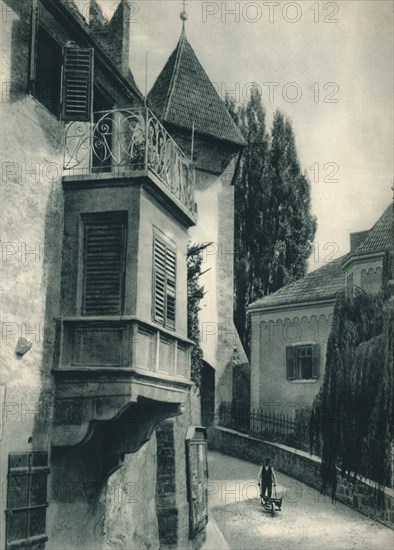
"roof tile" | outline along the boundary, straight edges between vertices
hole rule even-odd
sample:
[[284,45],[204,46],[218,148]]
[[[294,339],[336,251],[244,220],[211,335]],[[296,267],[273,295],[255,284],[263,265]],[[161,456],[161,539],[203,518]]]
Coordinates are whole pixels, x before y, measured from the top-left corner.
[[391,204],[368,233],[366,237],[357,248],[355,254],[364,254],[374,252],[379,252],[387,250],[393,245],[394,236],[393,225],[393,205]]
[[184,129],[192,130],[194,124],[195,132],[240,145],[246,145],[240,131],[229,114],[225,106],[198,60],[183,31],[176,48],[171,55],[148,95],[148,102],[154,112],[161,120]]
[[310,302],[318,300],[335,298],[338,292],[340,292],[344,285],[344,276],[340,266],[344,258],[343,256],[308,274],[304,277],[284,287],[272,294],[259,299],[249,306],[252,309],[263,307],[266,308],[280,305],[306,302]]

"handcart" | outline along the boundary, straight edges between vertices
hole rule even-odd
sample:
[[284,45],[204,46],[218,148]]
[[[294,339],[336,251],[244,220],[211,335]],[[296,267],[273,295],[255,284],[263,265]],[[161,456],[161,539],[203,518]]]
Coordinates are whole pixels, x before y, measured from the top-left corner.
[[261,503],[265,510],[270,512],[272,516],[274,516],[276,511],[281,511],[282,503],[282,498],[277,498],[276,486],[274,485],[273,489],[274,495],[274,496],[269,497],[266,495],[261,495]]

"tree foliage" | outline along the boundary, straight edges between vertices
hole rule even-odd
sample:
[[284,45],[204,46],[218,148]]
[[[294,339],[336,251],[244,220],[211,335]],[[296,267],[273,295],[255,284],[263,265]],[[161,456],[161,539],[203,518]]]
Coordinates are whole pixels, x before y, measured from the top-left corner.
[[324,380],[313,406],[311,418],[311,446],[320,438],[322,463],[321,472],[323,487],[331,489],[332,496],[335,497],[338,467],[343,474],[363,475],[375,481],[380,487],[391,483],[391,447],[394,433],[393,402],[393,305],[388,274],[392,272],[392,257],[387,256],[384,264],[385,282],[382,290],[377,296],[360,293],[351,299],[344,293],[339,296],[335,305],[332,330],[328,342]]
[[297,152],[294,133],[290,120],[280,111],[275,112],[271,135],[266,130],[266,113],[262,103],[260,90],[256,87],[252,89],[249,101],[238,109],[231,99],[227,99],[228,110],[244,135],[247,145],[244,149],[239,172],[235,185],[235,321],[242,343],[248,353],[250,336],[246,313],[247,305],[260,298],[305,275],[312,244],[316,230],[316,221],[310,212],[310,184],[306,177],[302,174]]
[[204,287],[200,286],[199,280],[201,275],[202,251],[212,243],[205,244],[195,244],[188,247],[187,258],[187,286],[188,308],[188,336],[195,344],[192,349],[191,356],[191,379],[199,389],[201,385],[201,377],[203,362],[203,352],[200,346],[200,332],[198,314],[200,310],[200,302],[204,295]]

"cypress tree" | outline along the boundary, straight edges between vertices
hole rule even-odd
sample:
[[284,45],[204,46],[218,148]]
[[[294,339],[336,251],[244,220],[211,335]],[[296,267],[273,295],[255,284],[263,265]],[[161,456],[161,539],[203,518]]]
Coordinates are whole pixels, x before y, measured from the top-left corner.
[[234,319],[242,342],[247,353],[249,348],[249,328],[246,315],[246,305],[266,292],[268,274],[266,270],[266,263],[263,259],[269,247],[266,241],[269,234],[266,229],[267,193],[268,189],[263,190],[267,182],[269,145],[269,138],[266,131],[265,120],[266,113],[261,100],[261,92],[255,86],[251,92],[250,100],[236,112],[234,105],[227,101],[230,113],[238,124],[247,142],[243,155],[234,193],[235,259],[234,271],[235,283],[235,304]]
[[275,113],[271,135],[267,133],[265,120],[266,116],[259,89],[254,86],[248,101],[237,110],[234,101],[227,98],[226,102],[230,113],[239,126],[248,144],[244,149],[238,177],[235,186],[235,304],[234,319],[241,340],[248,355],[249,351],[250,330],[246,315],[247,305],[260,298],[305,275],[312,244],[316,230],[316,221],[310,212],[311,202],[309,181],[302,173],[296,147],[294,132],[290,121],[279,110]]
[[270,186],[272,190],[269,213],[272,217],[273,246],[269,293],[273,292],[285,285],[305,276],[307,268],[307,261],[311,253],[312,245],[316,230],[316,220],[310,213],[311,204],[309,180],[302,173],[295,142],[295,136],[291,122],[278,110],[274,116],[270,157]]

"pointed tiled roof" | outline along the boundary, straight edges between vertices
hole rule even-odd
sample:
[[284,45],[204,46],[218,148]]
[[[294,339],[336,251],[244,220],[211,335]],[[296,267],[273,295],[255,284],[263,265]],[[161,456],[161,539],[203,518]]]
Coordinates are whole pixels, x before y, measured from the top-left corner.
[[148,104],[160,120],[184,129],[191,130],[194,125],[195,132],[240,145],[246,145],[240,131],[232,119],[210,80],[197,58],[183,31],[177,46],[171,55],[148,95]]
[[308,274],[304,277],[280,289],[274,293],[259,299],[250,305],[248,309],[266,308],[270,308],[274,306],[307,302],[313,302],[317,300],[330,299],[334,299],[344,286],[344,276],[341,268],[341,264],[345,257],[341,257]]
[[391,204],[385,211],[369,232],[365,238],[356,249],[355,254],[365,254],[375,252],[381,252],[390,249],[393,245],[394,232],[393,229],[393,205]]

